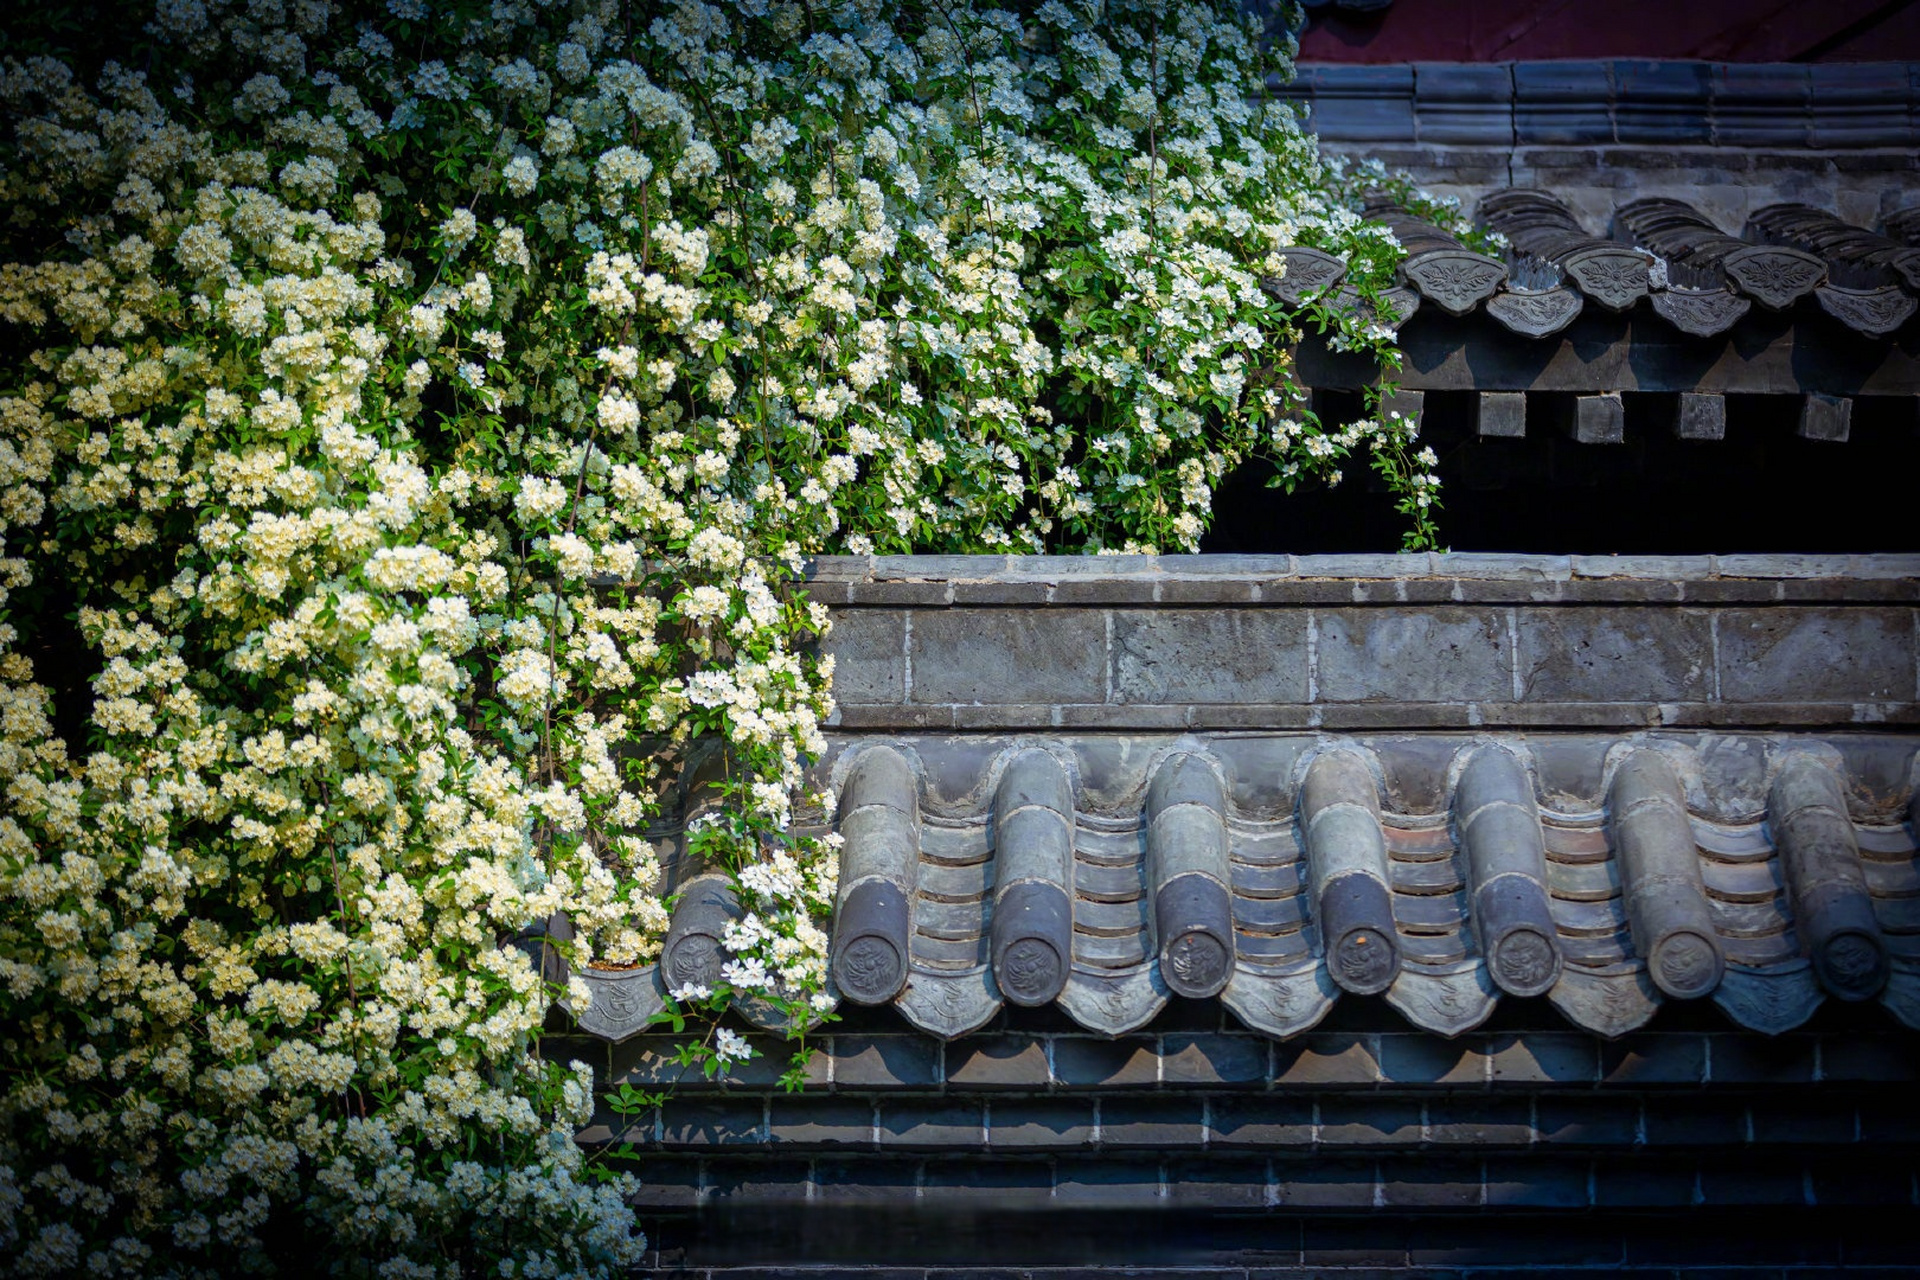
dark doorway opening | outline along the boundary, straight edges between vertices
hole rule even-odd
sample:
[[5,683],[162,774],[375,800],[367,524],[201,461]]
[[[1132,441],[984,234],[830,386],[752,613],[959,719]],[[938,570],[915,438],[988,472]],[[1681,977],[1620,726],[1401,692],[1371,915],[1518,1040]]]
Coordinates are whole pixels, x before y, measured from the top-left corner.
[[[1421,438],[1439,454],[1443,509],[1438,520],[1442,544],[1454,550],[1595,554],[1700,554],[1724,552],[1899,552],[1920,550],[1920,417],[1913,397],[1858,397],[1853,402],[1850,434],[1844,442],[1807,440],[1797,436],[1801,398],[1787,395],[1729,395],[1724,440],[1679,440],[1670,429],[1674,395],[1627,393],[1624,443],[1583,445],[1555,428],[1552,397],[1529,396],[1527,436],[1519,439],[1478,437],[1473,392],[1428,392]],[[1229,476],[1216,495],[1214,527],[1202,543],[1203,551],[1295,554],[1394,550],[1406,529],[1383,484],[1356,458],[1339,487],[1306,486],[1288,498],[1266,488],[1272,466],[1253,462]],[[1315,408],[1329,424],[1353,420],[1361,410],[1357,393],[1320,392]]]

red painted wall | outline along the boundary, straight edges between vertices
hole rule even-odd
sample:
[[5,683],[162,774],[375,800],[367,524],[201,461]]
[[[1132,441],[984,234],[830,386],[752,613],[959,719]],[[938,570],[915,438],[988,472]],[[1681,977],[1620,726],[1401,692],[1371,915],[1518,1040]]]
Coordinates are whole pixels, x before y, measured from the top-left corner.
[[1399,0],[1375,16],[1355,18],[1324,8],[1311,17],[1301,40],[1301,63],[1487,62],[1546,59],[1665,58],[1750,62],[1920,60],[1920,0]]

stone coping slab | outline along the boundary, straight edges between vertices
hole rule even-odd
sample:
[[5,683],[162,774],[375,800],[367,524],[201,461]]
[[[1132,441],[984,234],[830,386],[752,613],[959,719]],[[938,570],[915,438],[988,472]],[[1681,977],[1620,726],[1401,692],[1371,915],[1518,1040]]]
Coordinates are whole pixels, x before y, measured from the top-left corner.
[[1859,579],[1920,578],[1920,554],[1544,555],[1497,552],[1408,552],[1404,553],[1119,555],[832,555],[809,559],[805,575],[809,581],[1060,581],[1158,576],[1255,579],[1450,578],[1520,581],[1627,578],[1657,581]]
[[1261,604],[1560,603],[1728,604],[1797,601],[1888,603],[1920,601],[1920,554],[1778,554],[1585,556],[1458,552],[1412,553],[1314,555],[916,556],[822,556],[808,562],[804,577],[812,598],[833,606]]

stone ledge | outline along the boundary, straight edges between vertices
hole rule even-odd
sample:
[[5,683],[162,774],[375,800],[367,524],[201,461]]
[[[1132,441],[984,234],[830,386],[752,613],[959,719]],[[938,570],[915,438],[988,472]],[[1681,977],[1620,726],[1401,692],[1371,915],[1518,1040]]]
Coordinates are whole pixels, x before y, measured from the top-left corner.
[[817,600],[840,607],[1034,606],[1038,605],[1407,604],[1454,602],[1545,603],[1719,603],[1817,600],[1875,602],[1920,600],[1920,554],[1844,555],[1567,556],[1456,552],[1325,555],[1012,556],[829,556],[809,561],[804,581]]
[[1034,729],[1247,731],[1264,730],[1608,729],[1719,728],[1761,731],[1768,729],[1905,728],[1920,725],[1920,702],[1852,703],[1785,703],[1507,702],[1429,703],[1382,701],[1341,703],[953,704],[842,703],[826,723],[827,728],[863,732],[926,730],[1030,730]]
[[[1511,579],[1250,579],[1221,576],[1077,582],[1069,599],[1036,600],[1030,583],[994,579],[822,583],[851,589],[823,646],[837,661],[840,728],[874,730],[937,728],[1230,729],[1784,727],[1911,725],[1920,717],[1920,578],[1718,577],[1679,582],[1640,578]],[[1808,559],[1754,557],[1724,566],[1745,573],[1820,572],[1828,566]],[[1866,567],[1892,573],[1900,562],[1886,557]]]

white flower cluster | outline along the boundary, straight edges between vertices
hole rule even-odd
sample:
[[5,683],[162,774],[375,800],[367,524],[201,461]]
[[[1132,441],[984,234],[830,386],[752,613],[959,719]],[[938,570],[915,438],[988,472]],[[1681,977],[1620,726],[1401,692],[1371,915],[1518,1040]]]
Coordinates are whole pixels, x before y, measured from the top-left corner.
[[[307,1267],[316,1248],[381,1275],[617,1275],[641,1255],[621,1179],[600,1179],[572,1137],[592,1116],[594,1081],[541,1048],[554,995],[516,939],[565,916],[572,966],[634,967],[658,954],[668,917],[658,836],[677,766],[714,743],[720,817],[684,835],[696,860],[731,873],[742,906],[721,991],[680,991],[684,1002],[767,1001],[801,1026],[825,1011],[826,928],[838,863],[804,770],[823,750],[832,668],[813,643],[828,621],[793,585],[803,556],[827,550],[1193,549],[1222,476],[1256,454],[1321,478],[1364,449],[1424,539],[1436,480],[1408,422],[1325,430],[1305,412],[1285,354],[1296,335],[1262,286],[1284,245],[1309,242],[1345,256],[1363,297],[1388,282],[1398,246],[1350,212],[1371,174],[1325,167],[1289,112],[1263,98],[1270,61],[1229,2],[1045,3],[1029,18],[966,4],[890,19],[885,5],[682,1],[643,25],[610,0],[495,4],[486,22],[411,0],[353,24],[320,0],[158,0],[133,69],[112,62],[89,84],[56,58],[0,56],[0,316],[15,337],[0,362],[0,904],[0,1270],[216,1275]],[[1351,342],[1384,353],[1391,335],[1329,300],[1315,312]],[[750,1049],[719,1027],[710,1054],[721,1067]]]

